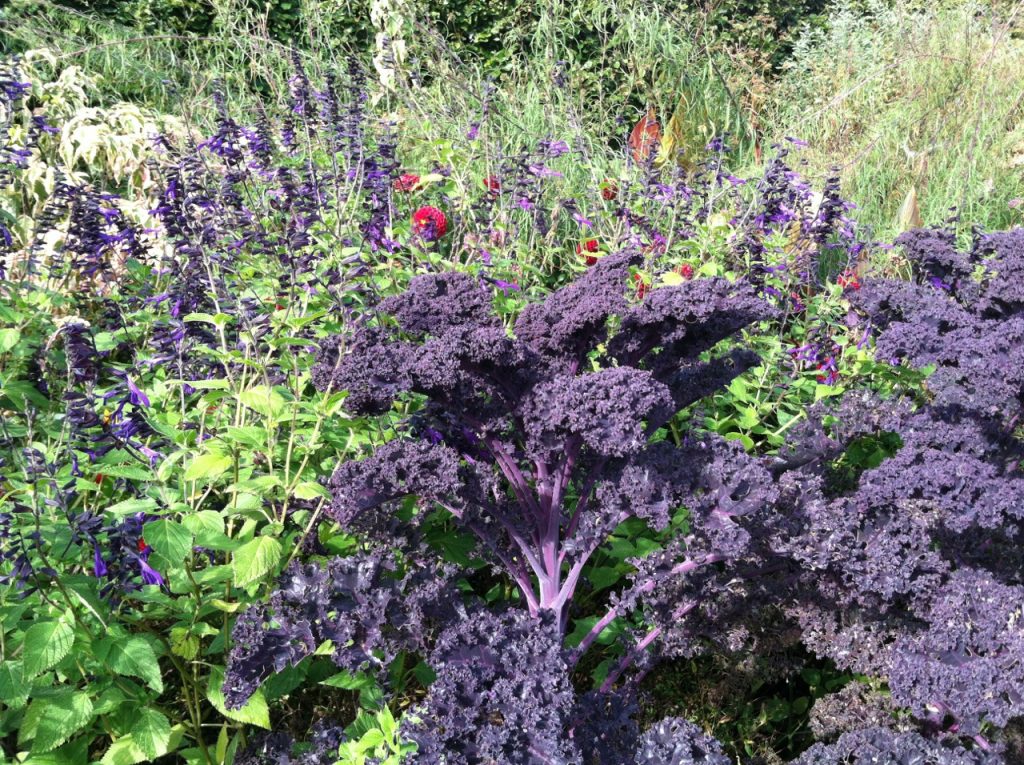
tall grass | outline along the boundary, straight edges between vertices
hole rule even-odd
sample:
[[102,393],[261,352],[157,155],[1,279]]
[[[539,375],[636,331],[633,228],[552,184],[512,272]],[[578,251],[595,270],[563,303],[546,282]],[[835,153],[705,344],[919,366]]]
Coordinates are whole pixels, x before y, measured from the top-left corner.
[[887,238],[901,229],[900,210],[911,191],[915,191],[922,221],[941,224],[957,207],[962,230],[973,224],[999,229],[1022,221],[1021,212],[1010,203],[1024,196],[1024,90],[1020,87],[1024,66],[1024,41],[1018,33],[1023,5],[962,3],[924,9],[899,1],[893,4],[871,3],[865,11],[848,3],[833,14],[826,30],[810,33],[801,41],[773,95],[767,120],[776,136],[793,135],[809,140],[808,161],[819,174],[836,164],[841,170],[845,193],[859,204],[858,220],[873,226],[878,237]]

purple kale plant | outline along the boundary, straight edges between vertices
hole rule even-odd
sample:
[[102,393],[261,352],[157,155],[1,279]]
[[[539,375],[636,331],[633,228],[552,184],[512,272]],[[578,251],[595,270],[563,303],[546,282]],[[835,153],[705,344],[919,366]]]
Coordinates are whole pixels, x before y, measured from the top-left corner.
[[[667,428],[675,413],[723,386],[756,363],[757,356],[739,348],[716,352],[719,344],[772,314],[749,286],[711,278],[653,290],[639,303],[626,288],[641,256],[627,252],[605,258],[577,281],[523,310],[511,328],[493,311],[491,292],[469,275],[449,273],[416,277],[407,291],[380,303],[381,319],[362,325],[352,337],[325,342],[312,378],[319,388],[348,391],[347,406],[356,414],[385,415],[399,398],[417,404],[415,436],[389,441],[364,459],[340,464],[331,479],[331,517],[368,546],[365,552],[319,567],[293,567],[267,607],[250,609],[237,622],[225,691],[232,705],[240,705],[270,673],[302,659],[330,638],[336,663],[349,670],[381,668],[402,649],[422,655],[437,675],[425,698],[407,717],[405,733],[419,744],[416,762],[591,763],[722,762],[722,754],[691,723],[667,723],[642,740],[632,719],[631,693],[662,639],[683,645],[687,614],[699,614],[723,565],[749,552],[748,520],[774,496],[768,473],[737,447],[718,438]],[[689,512],[688,532],[648,558],[636,560],[636,575],[609,603],[575,649],[564,644],[570,625],[586,615],[573,607],[590,560],[623,521],[641,518],[652,530],[665,530],[684,505]],[[450,525],[475,540],[475,554],[516,587],[517,597],[500,609],[458,592],[458,572],[442,570],[428,532],[441,510]],[[643,626],[630,638],[599,688],[581,694],[572,683],[573,671],[611,621],[635,616]],[[657,597],[662,590],[689,595],[671,604]]]
[[[928,403],[915,409],[907,403],[850,395],[840,406],[794,430],[793,445],[778,456],[775,470],[781,491],[772,552],[790,560],[791,601],[784,608],[800,627],[804,644],[839,667],[887,682],[891,707],[910,711],[917,731],[933,742],[956,739],[973,747],[971,756],[1002,756],[999,730],[1024,714],[1024,566],[1020,543],[1024,522],[1024,446],[1019,433],[1024,395],[1020,353],[1024,302],[1017,275],[1024,266],[1024,229],[978,236],[968,252],[958,251],[949,232],[919,229],[898,239],[915,272],[913,281],[870,279],[851,298],[861,321],[869,321],[876,333],[879,358],[932,372],[925,382]],[[834,480],[852,445],[884,434],[897,434],[899,443],[890,457],[857,470],[852,482]],[[936,743],[925,746],[897,736],[886,743],[895,752],[918,750],[920,762],[961,762]],[[809,758],[807,762],[861,762],[851,754],[830,754],[827,760]],[[1019,755],[1006,751],[1007,762]]]

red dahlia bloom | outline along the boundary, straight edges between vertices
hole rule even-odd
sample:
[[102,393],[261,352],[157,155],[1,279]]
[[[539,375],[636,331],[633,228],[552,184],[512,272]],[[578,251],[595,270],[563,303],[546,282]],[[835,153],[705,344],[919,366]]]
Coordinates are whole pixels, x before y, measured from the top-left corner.
[[415,174],[407,173],[394,180],[393,187],[395,191],[408,193],[414,190],[420,181],[420,176]]
[[424,206],[415,211],[412,217],[412,227],[414,232],[429,241],[434,241],[444,236],[447,232],[447,219],[442,211],[432,206]]
[[137,542],[137,552],[142,553],[146,551],[148,547],[148,545],[142,537],[140,537]]
[[487,190],[493,193],[499,193],[501,190],[501,181],[495,176],[491,175],[483,179],[483,184]]
[[601,185],[601,195],[604,200],[608,201],[612,201],[617,198],[618,190],[618,184],[612,179],[606,179]]
[[595,265],[598,259],[595,255],[584,255],[584,253],[596,253],[600,250],[598,240],[592,238],[584,241],[576,245],[576,251],[579,256],[584,257],[586,265],[589,266]]
[[676,270],[684,279],[688,280],[692,278],[694,274],[693,267],[689,264],[683,264]]

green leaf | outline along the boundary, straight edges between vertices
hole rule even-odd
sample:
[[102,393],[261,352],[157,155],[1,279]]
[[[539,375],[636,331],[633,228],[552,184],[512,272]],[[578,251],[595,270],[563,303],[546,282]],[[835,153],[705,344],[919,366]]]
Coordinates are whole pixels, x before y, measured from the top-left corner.
[[211,380],[173,381],[183,385],[186,384],[198,390],[226,390],[230,387],[227,379],[215,379]]
[[150,481],[154,479],[155,475],[153,471],[149,469],[137,466],[127,465],[121,465],[97,463],[95,466],[95,473],[99,473],[111,478],[122,478],[139,481]]
[[623,578],[623,574],[615,567],[594,567],[587,576],[587,580],[592,586],[596,592],[611,586]]
[[238,397],[242,404],[269,418],[279,416],[285,409],[287,402],[282,395],[269,386],[256,386],[248,390],[241,392]]
[[106,661],[116,673],[140,678],[152,689],[159,693],[163,691],[163,683],[155,651],[143,637],[132,637],[127,639],[121,638],[110,638],[99,641],[95,646],[96,656],[102,661]]
[[825,398],[842,395],[845,389],[841,386],[832,386],[820,384],[815,385],[815,402]]
[[184,476],[185,480],[213,479],[222,474],[231,468],[234,462],[232,456],[212,454],[203,454],[194,458],[185,471]]
[[157,507],[157,501],[151,498],[142,498],[140,499],[129,499],[113,504],[105,509],[103,513],[109,513],[117,515],[125,515],[143,512],[149,512]]
[[29,706],[19,732],[19,744],[23,745],[32,740],[31,753],[43,753],[53,750],[91,722],[93,715],[93,707],[87,694],[83,692],[69,692],[57,696],[36,699]]
[[333,675],[319,682],[320,684],[348,690],[353,690],[360,689],[374,685],[376,682],[373,677],[363,673],[352,673],[344,671]]
[[232,564],[236,586],[244,586],[257,581],[275,568],[282,558],[282,548],[280,542],[272,537],[258,537],[245,544],[234,553]]
[[239,427],[228,427],[225,431],[225,439],[229,442],[237,443],[254,448],[266,448],[268,440],[268,433],[266,428],[254,426],[243,426]]
[[200,642],[199,638],[191,634],[187,628],[181,627],[173,627],[170,632],[171,642],[171,650],[173,654],[190,661],[197,658],[200,646]]
[[298,484],[293,493],[296,498],[302,500],[310,500],[319,497],[330,499],[330,494],[326,488],[320,484],[314,481],[308,481]]
[[0,699],[12,709],[21,708],[25,703],[29,695],[31,684],[25,681],[22,661],[6,661],[0,665]]
[[171,734],[171,726],[167,718],[161,713],[153,709],[143,708],[138,719],[131,729],[131,736],[139,748],[146,754],[149,759],[154,759],[166,753]]
[[212,547],[220,550],[226,544],[230,545],[231,540],[224,535],[224,520],[220,513],[210,510],[205,510],[186,515],[182,520],[182,524],[195,535],[195,543],[204,547]]
[[120,737],[111,745],[101,760],[101,765],[135,765],[150,759],[147,755],[136,743],[131,734]]
[[64,622],[42,622],[29,627],[24,636],[24,671],[26,676],[32,677],[56,665],[69,653],[74,642],[74,631],[71,625]]
[[5,353],[16,347],[21,337],[20,329],[12,328],[0,329],[0,353]]
[[235,710],[228,710],[225,705],[224,696],[221,689],[224,677],[224,670],[220,667],[211,667],[209,683],[207,690],[207,698],[214,707],[224,716],[235,721],[251,724],[269,730],[270,726],[268,707],[262,690],[257,690],[242,708]]
[[162,557],[168,562],[174,564],[179,564],[189,557],[192,547],[192,533],[177,522],[169,519],[162,519],[145,524],[143,534],[145,541]]

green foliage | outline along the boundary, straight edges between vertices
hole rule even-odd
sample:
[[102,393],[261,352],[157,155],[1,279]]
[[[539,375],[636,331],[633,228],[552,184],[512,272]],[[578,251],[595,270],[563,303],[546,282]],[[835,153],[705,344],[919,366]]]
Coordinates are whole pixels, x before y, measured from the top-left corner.
[[872,2],[866,11],[853,3],[839,7],[831,16],[827,28],[808,33],[799,44],[767,108],[771,134],[813,138],[809,159],[816,173],[839,164],[846,193],[859,205],[858,217],[885,240],[907,227],[899,211],[913,191],[925,224],[942,224],[956,207],[964,230],[975,224],[995,229],[1021,223],[1021,210],[1010,203],[1024,196],[1024,132],[1019,94],[1019,74],[1024,66],[1024,39],[1014,32],[1012,17],[983,4],[967,3],[922,7],[900,1],[891,6]]
[[[123,330],[93,334],[114,369],[128,369],[126,346],[145,343],[158,313],[142,299],[167,286],[152,265],[134,264],[103,294],[52,280],[4,288],[0,309],[0,420],[5,453],[0,468],[0,513],[18,505],[13,526],[43,539],[30,589],[0,588],[0,743],[22,761],[131,765],[170,756],[190,763],[228,765],[253,729],[287,727],[303,738],[313,710],[329,709],[350,724],[340,762],[397,764],[410,747],[397,737],[396,710],[381,706],[381,690],[369,677],[340,675],[322,653],[275,677],[242,710],[227,710],[220,688],[233,617],[262,596],[275,577],[310,545],[345,554],[358,544],[322,520],[327,494],[319,480],[340,461],[394,434],[343,413],[344,393],[316,394],[309,383],[312,342],[338,329],[336,307],[325,295],[283,289],[284,272],[260,258],[234,264],[254,300],[270,306],[265,354],[222,341],[210,351],[210,360],[237,371],[221,379],[180,379],[156,365],[135,380],[152,402],[146,413],[166,447],[155,466],[122,448],[72,468],[62,397],[70,376],[58,329],[68,317],[97,321],[108,304],[124,305]],[[707,137],[728,130],[747,158],[764,96],[739,82],[746,72],[783,74],[766,113],[768,132],[817,139],[808,152],[817,171],[843,157],[846,186],[879,234],[895,231],[906,190],[916,187],[925,220],[940,220],[954,203],[967,221],[1002,227],[1020,218],[1008,203],[1024,195],[1019,99],[1020,41],[973,6],[924,11],[846,7],[788,52],[796,29],[824,9],[816,0],[728,0],[711,10],[636,0],[537,3],[518,0],[432,1],[413,5],[401,24],[410,50],[394,92],[374,91],[378,113],[399,122],[400,157],[409,169],[444,167],[448,173],[423,173],[423,188],[399,203],[396,236],[404,236],[411,200],[443,198],[466,214],[482,179],[542,137],[570,138],[588,160],[561,161],[555,196],[583,200],[607,178],[629,178],[621,153],[623,135],[652,104],[675,147],[697,158]],[[203,133],[210,125],[209,80],[222,78],[233,110],[247,112],[257,98],[279,107],[287,93],[291,41],[314,72],[375,44],[368,0],[139,0],[83,4],[17,0],[0,11],[0,46],[28,54],[35,85],[30,105],[60,119],[61,134],[44,139],[28,170],[0,197],[0,213],[24,246],[55,188],[58,170],[124,196],[139,222],[153,203],[149,133],[182,126],[151,109],[180,114]],[[680,416],[763,455],[775,451],[813,403],[861,386],[888,394],[920,390],[921,374],[877,363],[845,321],[848,303],[834,285],[806,297],[807,309],[744,341],[760,352],[764,364]],[[717,728],[746,755],[801,748],[809,703],[850,679],[824,665],[786,682],[690,662],[655,678],[661,706],[651,717],[679,711]],[[526,213],[500,220],[498,255],[524,290],[495,298],[506,315],[582,268],[564,229],[540,233]],[[93,548],[69,532],[66,512],[92,512],[109,524],[145,512],[144,540],[167,586],[144,585],[111,597],[94,574]],[[585,571],[584,612],[593,613],[633,569],[629,560],[649,554],[664,541],[640,523],[622,525]],[[733,261],[731,208],[724,206],[664,255],[670,269],[686,263],[699,276],[738,275],[751,265]],[[427,524],[427,542],[475,572],[465,586],[479,588],[491,603],[512,597],[508,583],[494,580],[440,515]],[[794,357],[812,326],[835,344],[838,382],[824,385],[817,365]],[[897,444],[865,438],[833,466],[838,483],[875,464]],[[365,278],[385,295],[399,290],[415,269],[408,261],[373,261]],[[600,637],[589,677],[601,679],[618,656],[615,639],[635,626],[615,619]],[[419,657],[401,657],[392,683],[413,700],[430,677]],[[336,239],[352,221],[328,219],[319,235],[325,270],[354,252]],[[226,314],[192,314],[184,319],[220,331],[237,319]],[[55,474],[30,474],[23,449],[36,449]],[[453,254],[439,249],[423,255],[432,268],[452,267]],[[596,619],[577,619],[568,642],[578,642]],[[39,251],[45,261],[64,234],[54,229]],[[677,277],[652,271],[637,274],[658,285]],[[679,507],[671,534],[686,530],[686,509]],[[466,140],[466,127],[482,120],[478,142]],[[584,212],[613,220],[613,204]],[[67,485],[76,491],[70,508],[58,502]],[[790,292],[784,277],[768,277],[769,286]],[[104,378],[95,391],[100,396],[115,383]]]

